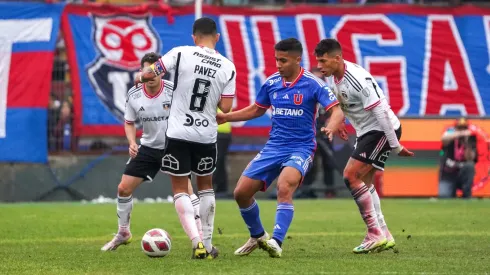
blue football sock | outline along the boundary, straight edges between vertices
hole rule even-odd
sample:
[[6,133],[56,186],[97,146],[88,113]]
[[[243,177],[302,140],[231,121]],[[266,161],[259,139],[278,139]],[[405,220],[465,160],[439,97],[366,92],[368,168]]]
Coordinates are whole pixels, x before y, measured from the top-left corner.
[[276,220],[273,233],[273,238],[277,241],[279,245],[282,245],[282,241],[283,242],[289,227],[292,221],[294,213],[294,207],[292,204],[286,203],[279,203],[277,207],[276,216]]
[[240,208],[240,210],[242,217],[247,225],[248,228],[250,232],[251,237],[256,238],[258,238],[264,235],[264,229],[261,222],[259,212],[259,207],[255,200],[252,205],[247,208],[244,209]]

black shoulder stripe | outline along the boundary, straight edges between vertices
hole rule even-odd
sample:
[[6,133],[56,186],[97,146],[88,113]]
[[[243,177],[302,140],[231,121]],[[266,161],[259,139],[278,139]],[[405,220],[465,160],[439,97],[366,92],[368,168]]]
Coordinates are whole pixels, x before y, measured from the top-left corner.
[[360,91],[362,90],[362,86],[359,82],[350,72],[346,70],[345,72],[345,76],[347,76],[356,86],[359,90]]
[[175,91],[176,90],[178,85],[179,69],[181,54],[181,52],[179,52],[177,56],[177,59],[174,74],[174,81],[173,91]]
[[164,87],[168,89],[173,90],[174,88],[174,87],[173,83],[166,81],[164,81]]
[[232,71],[232,74],[229,80],[229,81],[233,80],[233,79],[235,76],[235,71]]
[[141,90],[143,86],[143,85],[138,84],[138,87],[135,86],[128,91],[127,94],[128,97],[135,93],[139,91],[141,91]]
[[346,79],[350,84],[357,92],[361,92],[362,88],[361,90],[352,79],[346,74],[344,76]]

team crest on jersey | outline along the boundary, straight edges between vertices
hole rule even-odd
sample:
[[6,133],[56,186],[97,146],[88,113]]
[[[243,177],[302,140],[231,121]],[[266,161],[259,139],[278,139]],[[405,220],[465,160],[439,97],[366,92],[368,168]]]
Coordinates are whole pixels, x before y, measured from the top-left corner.
[[345,78],[343,81],[343,85],[344,85],[346,89],[350,89],[350,86],[348,81],[345,81]]
[[163,102],[163,109],[165,110],[169,110],[171,105],[171,102],[167,101],[165,102]]
[[159,52],[160,48],[160,41],[158,36],[150,24],[151,21],[149,16],[136,18],[128,16],[102,16],[92,15],[92,28],[93,40],[98,53],[96,59],[87,66],[86,70],[90,81],[98,97],[107,108],[118,120],[123,121],[124,117],[124,106],[126,93],[133,85],[134,78],[140,67],[140,60],[147,52]]
[[345,91],[341,91],[341,93],[342,97],[346,100],[348,100],[348,96],[346,92]]
[[294,103],[297,105],[301,105],[303,101],[303,95],[299,93],[298,94],[294,94]]
[[366,97],[369,97],[370,93],[370,89],[367,87],[363,89],[362,89],[361,93]]

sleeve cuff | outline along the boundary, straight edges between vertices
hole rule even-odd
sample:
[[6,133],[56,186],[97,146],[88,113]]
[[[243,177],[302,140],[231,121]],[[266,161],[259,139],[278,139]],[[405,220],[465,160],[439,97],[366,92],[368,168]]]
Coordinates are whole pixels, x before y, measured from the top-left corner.
[[131,121],[125,120],[125,123],[128,124],[134,124],[134,121]]
[[335,101],[333,102],[329,105],[325,107],[326,112],[327,111],[331,109],[333,107],[339,104],[339,101]]
[[255,106],[256,105],[261,108],[266,109],[270,108],[270,106],[263,105],[257,102],[255,102]]

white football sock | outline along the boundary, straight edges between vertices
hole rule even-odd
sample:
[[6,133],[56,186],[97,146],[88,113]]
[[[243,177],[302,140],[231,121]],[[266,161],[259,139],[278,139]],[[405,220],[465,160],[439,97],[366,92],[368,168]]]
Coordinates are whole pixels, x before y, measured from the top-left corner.
[[379,195],[378,195],[374,186],[375,185],[371,185],[371,186],[369,189],[369,191],[371,195],[375,209],[379,225],[382,227],[386,226],[386,222],[385,222],[383,214],[381,210],[380,201]]
[[212,237],[214,229],[214,223],[215,213],[216,207],[215,194],[213,189],[209,189],[205,190],[202,190],[198,192],[200,200],[200,214],[202,226],[203,238],[203,243],[205,247],[208,252],[212,251]]
[[130,219],[131,213],[133,206],[133,198],[131,194],[129,197],[122,197],[118,195],[117,204],[117,214],[118,218],[119,232],[124,231],[130,232]]
[[196,247],[198,242],[201,241],[196,225],[194,217],[194,211],[191,200],[188,194],[184,193],[179,193],[174,196],[174,201],[175,207],[184,230],[188,236],[191,241],[192,241],[193,247]]
[[190,197],[194,210],[194,215],[195,221],[199,234],[200,238],[203,239],[202,226],[200,216],[200,200],[194,193],[190,195]]

